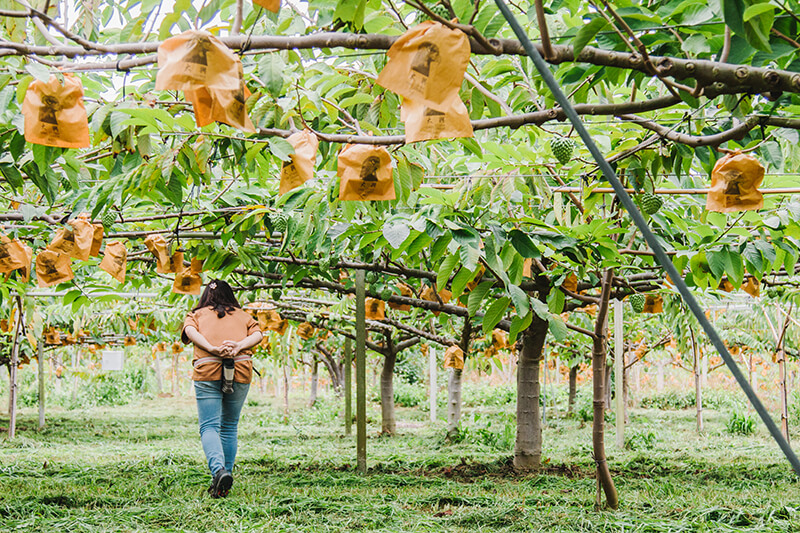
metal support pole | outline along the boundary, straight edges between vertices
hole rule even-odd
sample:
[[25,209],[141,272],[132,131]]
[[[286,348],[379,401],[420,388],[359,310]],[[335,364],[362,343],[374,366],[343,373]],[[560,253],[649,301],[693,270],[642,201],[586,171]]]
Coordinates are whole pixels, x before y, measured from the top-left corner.
[[44,360],[44,337],[39,337],[37,344],[38,379],[38,408],[39,420],[38,429],[41,430],[45,427],[45,383]]
[[437,393],[438,389],[437,382],[437,375],[438,363],[435,349],[431,346],[428,353],[429,357],[429,419],[431,423],[436,422],[437,418]]
[[624,343],[623,336],[623,302],[620,300],[614,300],[615,341],[614,346],[615,382],[616,426],[616,444],[618,448],[624,448],[625,409],[623,392],[624,382],[623,376],[624,372],[624,368],[623,347]]
[[357,468],[360,473],[367,473],[366,425],[366,332],[365,309],[365,274],[363,270],[357,270],[355,274],[356,292],[356,396],[357,428]]
[[346,338],[344,342],[344,390],[345,412],[345,435],[352,435],[352,347],[350,338]]

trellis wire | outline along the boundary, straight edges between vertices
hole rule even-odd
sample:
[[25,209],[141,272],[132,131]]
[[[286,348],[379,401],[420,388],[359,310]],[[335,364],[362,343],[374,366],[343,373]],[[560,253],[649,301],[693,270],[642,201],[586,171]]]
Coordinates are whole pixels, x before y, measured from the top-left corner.
[[661,245],[610,165],[605,159],[577,114],[545,62],[503,0],[494,0],[499,9],[511,27],[556,100],[561,105],[570,121],[597,163],[605,178],[609,181],[622,205],[626,209],[664,269],[681,295],[683,300],[705,332],[723,360],[781,449],[797,475],[800,476],[800,461],[737,365],[713,326],[707,318],[682,277],[664,251]]

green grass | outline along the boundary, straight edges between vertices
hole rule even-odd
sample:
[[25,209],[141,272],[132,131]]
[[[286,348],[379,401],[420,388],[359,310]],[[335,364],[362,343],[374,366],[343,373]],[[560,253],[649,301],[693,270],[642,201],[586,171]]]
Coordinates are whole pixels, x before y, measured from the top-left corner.
[[788,465],[759,424],[752,436],[731,435],[724,429],[730,413],[707,411],[705,435],[695,435],[693,411],[635,410],[632,415],[626,449],[615,448],[613,426],[607,432],[609,462],[622,500],[618,512],[594,511],[595,485],[591,455],[591,427],[576,420],[551,417],[544,434],[546,466],[540,474],[516,475],[510,465],[513,441],[507,438],[515,407],[511,404],[464,408],[465,438],[456,445],[443,442],[444,423],[426,424],[427,414],[414,407],[398,409],[400,436],[378,437],[380,414],[376,404],[369,404],[369,473],[364,476],[355,473],[355,438],[343,436],[337,400],[324,398],[316,409],[303,408],[301,397],[286,424],[273,398],[253,393],[245,408],[240,431],[240,451],[236,481],[229,499],[211,500],[205,493],[209,480],[197,433],[194,406],[190,398],[160,398],[120,407],[99,407],[83,410],[52,409],[45,431],[35,431],[35,410],[24,410],[16,440],[0,440],[0,527],[12,531],[317,531],[800,531],[800,488]]

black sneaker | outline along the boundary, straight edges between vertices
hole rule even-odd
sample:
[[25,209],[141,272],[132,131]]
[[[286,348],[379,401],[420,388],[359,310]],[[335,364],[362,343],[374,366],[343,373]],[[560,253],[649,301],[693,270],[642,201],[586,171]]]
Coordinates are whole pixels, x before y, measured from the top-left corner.
[[213,477],[211,485],[208,490],[208,491],[212,498],[223,498],[227,496],[232,485],[233,481],[233,477],[226,469],[222,468]]

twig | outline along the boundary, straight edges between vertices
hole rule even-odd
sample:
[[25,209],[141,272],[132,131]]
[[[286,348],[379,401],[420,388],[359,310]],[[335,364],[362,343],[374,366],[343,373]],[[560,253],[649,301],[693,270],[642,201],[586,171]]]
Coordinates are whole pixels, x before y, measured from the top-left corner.
[[542,0],[535,0],[535,7],[542,46],[544,53],[543,55],[544,59],[549,61],[555,57],[554,51],[551,43],[547,24]]
[[512,116],[514,113],[510,106],[502,99],[487,89],[475,78],[467,72],[465,72],[465,80],[469,83],[485,97],[497,103],[503,110],[507,116]]
[[236,10],[234,19],[233,24],[231,28],[231,35],[237,35],[240,33],[243,20],[244,0],[236,0]]
[[724,42],[722,50],[718,61],[721,63],[727,63],[729,56],[731,47],[732,37],[731,29],[726,24],[724,32]]

